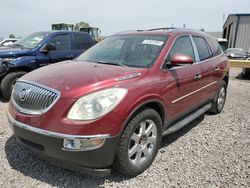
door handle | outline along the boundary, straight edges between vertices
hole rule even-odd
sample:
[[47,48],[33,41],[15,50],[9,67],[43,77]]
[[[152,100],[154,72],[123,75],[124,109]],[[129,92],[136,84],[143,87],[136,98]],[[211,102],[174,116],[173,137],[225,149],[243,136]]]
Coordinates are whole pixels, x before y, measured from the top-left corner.
[[71,59],[75,56],[71,55],[67,55],[69,56],[65,56],[65,58]]
[[217,67],[213,70],[218,71],[221,69],[218,67]]
[[195,79],[197,81],[201,79],[202,75],[198,74],[196,74]]

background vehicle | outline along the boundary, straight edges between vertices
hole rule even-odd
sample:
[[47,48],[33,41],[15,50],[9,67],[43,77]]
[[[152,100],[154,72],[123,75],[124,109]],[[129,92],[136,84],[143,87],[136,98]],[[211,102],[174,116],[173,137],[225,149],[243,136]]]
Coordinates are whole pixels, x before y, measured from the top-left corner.
[[4,40],[0,41],[0,47],[6,46],[10,46],[15,42],[20,39],[14,38],[8,38],[6,39],[2,39]]
[[[58,23],[56,24],[52,24],[51,26],[52,30],[61,30],[74,31],[72,30],[78,31],[85,32],[89,33],[92,38],[96,43],[102,40],[102,37],[101,39],[100,34],[101,32],[99,28],[90,26],[87,24],[81,24],[83,25],[79,24],[79,25],[77,24],[73,25],[75,24]],[[85,22],[81,22],[79,23],[83,23]]]
[[1,89],[3,95],[7,100],[10,97],[13,85],[14,85],[16,80],[28,72],[43,66],[61,61],[68,60],[72,59],[78,56],[83,52],[94,44],[94,43],[89,34],[84,32],[56,31],[58,32],[39,32],[33,33],[22,39],[18,41],[10,47],[6,48],[0,49],[0,67]]
[[73,31],[74,29],[74,25],[72,24],[60,23],[56,23],[58,24],[52,24],[51,26],[52,30],[60,30],[69,31]]
[[225,51],[226,56],[230,59],[246,59],[247,57],[247,53],[241,48],[229,48],[226,50]]
[[226,50],[228,47],[228,43],[227,39],[221,38],[217,38],[217,41],[220,45],[223,51],[227,51]]
[[79,31],[81,31],[89,33],[92,38],[96,43],[101,41],[101,39],[100,35],[99,35],[101,31],[100,30],[99,28],[93,27],[80,27]]
[[134,176],[140,174],[152,164],[160,146],[162,136],[170,134],[182,128],[207,111],[217,114],[221,112],[225,103],[227,90],[229,69],[228,60],[217,42],[203,32],[185,29],[152,29],[152,30],[121,33],[107,38],[94,46],[73,61],[66,61],[53,66],[48,66],[32,72],[26,75],[17,81],[8,107],[8,117],[15,135],[22,143],[49,161],[52,157],[54,163],[91,174],[107,175],[110,171],[110,166],[113,165],[118,171],[127,176]]

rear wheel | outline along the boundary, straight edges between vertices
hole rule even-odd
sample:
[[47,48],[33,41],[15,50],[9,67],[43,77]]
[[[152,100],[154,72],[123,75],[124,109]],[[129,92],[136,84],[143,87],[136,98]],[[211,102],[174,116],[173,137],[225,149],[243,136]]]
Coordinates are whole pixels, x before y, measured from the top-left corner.
[[114,164],[114,168],[118,170],[121,173],[127,176],[135,176],[141,173],[149,167],[152,163],[156,155],[160,145],[161,141],[161,131],[162,123],[161,119],[159,115],[155,110],[151,109],[146,109],[135,115],[131,120],[126,128],[123,133],[120,140]]
[[227,86],[225,81],[222,81],[221,85],[218,92],[215,97],[213,101],[212,107],[211,107],[209,111],[215,114],[217,114],[221,112],[225,104],[227,91]]
[[23,75],[27,73],[22,71],[18,72],[12,72],[8,74],[2,79],[1,86],[1,91],[3,96],[8,100],[9,100],[13,89],[15,84],[16,80],[23,76]]

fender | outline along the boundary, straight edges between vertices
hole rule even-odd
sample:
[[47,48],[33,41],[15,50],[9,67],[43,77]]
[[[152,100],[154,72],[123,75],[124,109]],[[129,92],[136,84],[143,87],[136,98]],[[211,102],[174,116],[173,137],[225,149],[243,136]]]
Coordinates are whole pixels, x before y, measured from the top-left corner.
[[9,69],[17,69],[21,67],[25,67],[31,70],[33,70],[37,68],[38,68],[37,62],[36,60],[36,56],[22,56],[24,57],[19,57],[10,61],[8,65],[9,67]]
[[133,103],[128,111],[127,115],[125,116],[127,117],[123,124],[120,132],[119,135],[121,135],[126,127],[129,121],[133,116],[133,115],[145,106],[146,106],[151,103],[153,103],[158,104],[161,109],[163,112],[163,114],[158,114],[161,116],[163,125],[164,126],[165,119],[166,115],[166,109],[164,105],[160,96],[154,95],[148,95],[138,100]]

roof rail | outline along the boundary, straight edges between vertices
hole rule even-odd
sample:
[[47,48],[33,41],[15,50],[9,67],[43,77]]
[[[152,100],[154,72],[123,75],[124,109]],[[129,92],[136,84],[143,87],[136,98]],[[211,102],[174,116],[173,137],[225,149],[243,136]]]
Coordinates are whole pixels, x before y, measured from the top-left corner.
[[148,31],[152,31],[163,30],[167,30],[180,29],[176,27],[165,27],[163,28],[156,28],[145,30]]
[[146,30],[140,29],[136,30],[132,30],[122,31],[114,34],[124,34],[132,32],[136,32],[151,31],[163,31],[170,30],[181,29],[177,27],[162,27],[164,28],[159,28],[145,29]]
[[136,32],[145,31],[143,30],[125,30],[127,31],[122,31],[115,34],[124,34],[132,32]]

